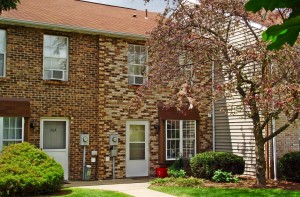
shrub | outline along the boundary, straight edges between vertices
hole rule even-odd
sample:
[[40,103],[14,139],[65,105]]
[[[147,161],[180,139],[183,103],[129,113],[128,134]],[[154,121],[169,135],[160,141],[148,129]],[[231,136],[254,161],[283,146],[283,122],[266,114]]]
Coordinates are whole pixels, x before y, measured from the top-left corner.
[[186,173],[183,169],[179,170],[172,169],[168,169],[167,174],[168,172],[168,175],[175,178],[184,177],[185,177]]
[[167,186],[184,187],[189,187],[198,188],[202,186],[204,182],[202,179],[195,178],[193,177],[185,178],[179,177],[181,178],[168,177],[166,178],[158,178],[152,181],[150,181],[150,184],[158,186]]
[[173,161],[175,162],[171,164],[168,169],[175,170],[180,170],[184,168],[184,161],[182,157],[181,157],[175,161]]
[[218,170],[214,172],[214,176],[212,177],[212,181],[217,182],[233,182],[235,183],[239,181],[238,177],[234,176],[233,176],[231,172],[225,172],[221,170]]
[[25,143],[14,144],[9,146],[5,147],[0,156],[0,196],[14,196],[17,194],[27,195],[32,194],[44,194],[54,192],[60,190],[63,183],[64,178],[64,174],[61,165],[57,163],[44,152],[25,142]]
[[244,173],[245,163],[242,157],[236,155],[231,153],[221,152],[205,152],[203,153],[197,154],[196,156],[191,159],[190,164],[193,175],[196,177],[211,179],[215,171],[220,170],[227,172],[231,172],[234,176],[236,174],[240,174]]
[[295,151],[297,152],[291,152],[286,154],[278,161],[278,165],[279,173],[283,179],[290,180],[288,181],[300,182],[300,151]]

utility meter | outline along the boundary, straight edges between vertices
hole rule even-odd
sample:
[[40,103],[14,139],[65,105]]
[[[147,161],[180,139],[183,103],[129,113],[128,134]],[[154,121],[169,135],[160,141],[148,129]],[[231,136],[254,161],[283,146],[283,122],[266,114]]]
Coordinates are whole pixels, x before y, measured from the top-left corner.
[[80,145],[87,146],[85,145],[89,145],[89,134],[80,134]]
[[110,134],[110,138],[109,142],[110,146],[113,146],[118,145],[118,134]]

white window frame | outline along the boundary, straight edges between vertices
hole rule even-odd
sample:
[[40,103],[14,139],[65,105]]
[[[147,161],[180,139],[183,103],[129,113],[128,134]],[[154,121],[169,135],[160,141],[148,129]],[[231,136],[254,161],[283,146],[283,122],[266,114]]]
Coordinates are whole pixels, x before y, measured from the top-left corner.
[[165,123],[165,148],[165,157],[167,161],[170,161],[178,159],[178,157],[176,158],[168,158],[168,153],[167,155],[168,147],[168,139],[172,139],[173,138],[168,138],[168,128],[167,130],[168,121],[179,121],[179,133],[180,131],[179,138],[179,156],[180,158],[183,154],[183,121],[194,121],[194,152],[192,156],[194,156],[196,153],[196,139],[197,141],[196,134],[196,120],[166,120]]
[[3,133],[4,129],[4,118],[20,118],[18,117],[0,117],[0,152],[3,148],[3,141],[19,142],[24,142],[24,127],[25,121],[23,116],[22,119],[22,132],[21,136],[22,135],[21,139],[4,139],[3,137],[4,131]]
[[184,52],[183,54],[179,56],[179,61],[178,59],[179,64],[183,76],[184,74],[185,78],[187,75],[188,79],[189,85],[193,85],[194,79],[195,81],[194,70],[194,66],[192,60],[186,60],[186,55]]
[[[52,35],[44,34],[43,39],[44,43],[43,41],[43,79],[46,80],[53,80],[68,81],[69,65],[69,41],[68,37],[62,36]],[[55,57],[49,56],[45,56],[45,38],[46,36],[51,37],[58,37],[65,38],[67,39],[66,54],[66,58],[60,58],[62,59],[66,59],[66,70],[60,69],[61,68],[51,69],[47,69],[47,70],[57,71],[62,71],[63,73],[63,79],[49,79],[45,77],[45,70],[46,72],[45,65],[45,58],[54,58],[58,59]]]
[[[140,45],[128,44],[128,54],[127,58],[128,64],[128,85],[141,85],[145,84],[145,83],[147,80],[148,67],[144,64],[146,63],[148,58],[148,54],[146,49],[144,45]],[[135,48],[136,47],[144,47],[145,49],[145,56],[146,54],[145,62],[140,64],[131,64],[130,65],[129,60],[130,53],[129,48],[131,46]],[[145,73],[143,76],[142,72],[140,75],[130,74],[130,67],[132,66],[136,66],[145,67]],[[136,83],[136,77],[142,77],[143,79],[143,83]],[[133,77],[134,78],[134,82],[133,83],[129,83],[130,77]]]
[[6,42],[7,38],[6,31],[2,29],[0,29],[1,32],[4,32],[4,37],[2,41],[0,36],[0,45],[4,45],[3,49],[5,50],[1,51],[0,49],[0,54],[3,54],[4,55],[3,70],[3,75],[0,75],[0,79],[2,77],[6,77],[6,44],[7,40]]

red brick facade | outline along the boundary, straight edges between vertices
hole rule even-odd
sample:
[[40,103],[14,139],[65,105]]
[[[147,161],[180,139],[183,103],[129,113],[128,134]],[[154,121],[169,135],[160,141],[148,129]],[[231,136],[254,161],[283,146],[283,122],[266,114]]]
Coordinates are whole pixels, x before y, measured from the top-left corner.
[[[0,29],[6,30],[7,37],[6,58],[6,77],[0,79],[0,98],[19,98],[30,99],[30,117],[26,119],[25,135],[28,135],[28,141],[40,148],[40,124],[41,118],[61,117],[68,118],[70,123],[69,130],[69,180],[81,180],[82,172],[83,147],[79,143],[81,133],[88,133],[90,137],[90,144],[87,148],[86,164],[92,164],[92,180],[96,171],[96,164],[91,162],[91,150],[98,150],[98,165],[96,178],[105,179],[112,177],[112,162],[104,159],[109,156],[109,134],[115,132],[119,134],[118,156],[116,158],[116,178],[125,178],[126,120],[147,120],[150,124],[149,152],[150,168],[150,175],[154,174],[156,168],[159,164],[159,140],[158,131],[154,127],[158,122],[158,103],[163,103],[168,100],[168,94],[160,92],[149,95],[143,103],[142,107],[137,110],[130,109],[131,100],[135,95],[136,88],[128,86],[127,48],[129,43],[142,44],[144,42],[117,38],[107,37],[100,35],[92,35],[22,27],[5,25],[0,25]],[[43,80],[43,34],[68,37],[69,49],[68,54],[68,81],[55,81]],[[211,120],[207,116],[209,110],[203,105],[198,122],[197,151],[212,150]],[[34,127],[29,127],[29,122],[37,123]]]

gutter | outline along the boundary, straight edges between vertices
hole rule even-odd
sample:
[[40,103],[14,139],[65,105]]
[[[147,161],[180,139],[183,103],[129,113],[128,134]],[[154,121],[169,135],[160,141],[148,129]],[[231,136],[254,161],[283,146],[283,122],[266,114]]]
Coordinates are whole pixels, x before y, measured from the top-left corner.
[[[273,144],[272,142],[273,146],[273,157],[274,173],[274,180],[275,180],[279,179],[277,177],[277,154],[276,139],[276,135],[275,138],[274,136],[272,140]],[[276,126],[276,122],[275,118],[272,118],[272,133],[274,133],[276,129],[275,124]]]
[[4,17],[0,17],[0,24],[11,25],[17,25],[26,27],[37,28],[47,29],[52,30],[70,32],[74,32],[87,34],[98,35],[103,35],[112,37],[125,38],[133,39],[138,40],[146,40],[149,36],[141,34],[135,34],[119,32],[110,31],[106,30],[102,30],[91,28],[85,28],[83,27],[66,25],[49,23],[32,21],[30,20],[25,20],[9,18]]
[[[212,124],[213,140],[213,152],[217,151],[216,150],[215,135],[215,104],[213,99],[212,102]],[[214,87],[215,77],[214,73],[215,65],[213,60],[212,65],[212,92],[214,91]]]

